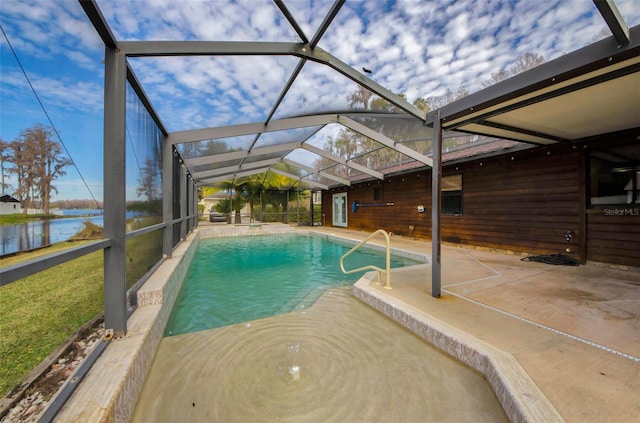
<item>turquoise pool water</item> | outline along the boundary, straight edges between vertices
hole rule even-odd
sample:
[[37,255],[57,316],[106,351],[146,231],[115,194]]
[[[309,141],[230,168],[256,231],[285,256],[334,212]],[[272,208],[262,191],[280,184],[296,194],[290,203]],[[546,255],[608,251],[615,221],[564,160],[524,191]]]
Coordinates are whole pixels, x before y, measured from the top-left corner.
[[[285,313],[298,309],[307,308],[329,288],[353,284],[364,272],[344,276],[339,266],[340,257],[349,250],[351,246],[330,241],[323,238],[291,234],[293,235],[260,236],[202,239],[175,304],[165,331],[165,337],[219,327]],[[352,269],[372,264],[385,268],[385,253],[362,248],[345,259],[345,268]],[[413,260],[392,256],[391,267],[419,264]]]

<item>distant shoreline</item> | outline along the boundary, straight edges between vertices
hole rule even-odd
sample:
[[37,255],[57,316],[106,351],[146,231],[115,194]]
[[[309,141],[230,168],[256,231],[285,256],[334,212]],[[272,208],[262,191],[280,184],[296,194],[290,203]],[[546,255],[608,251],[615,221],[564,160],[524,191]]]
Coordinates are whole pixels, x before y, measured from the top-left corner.
[[[7,224],[15,224],[24,223],[35,220],[42,220],[63,219],[67,218],[90,217],[100,216],[104,213],[95,211],[97,212],[91,212],[75,214],[67,214],[69,215],[61,214],[24,214],[20,213],[16,214],[10,214],[0,215],[0,225]],[[67,209],[70,210],[75,210],[73,209]]]

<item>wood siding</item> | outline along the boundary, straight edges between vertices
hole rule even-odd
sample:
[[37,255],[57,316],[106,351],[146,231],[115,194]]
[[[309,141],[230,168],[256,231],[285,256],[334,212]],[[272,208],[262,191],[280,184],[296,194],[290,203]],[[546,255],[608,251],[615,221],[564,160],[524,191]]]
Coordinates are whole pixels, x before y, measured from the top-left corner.
[[[587,208],[585,160],[589,150],[582,145],[555,145],[443,167],[443,176],[463,174],[462,216],[442,215],[441,234],[443,241],[530,254],[567,253],[581,262],[592,261],[636,267],[640,267],[640,208],[632,208],[625,214]],[[331,225],[331,194],[347,191],[348,202],[373,203],[373,186],[382,185],[382,203],[393,202],[394,206],[359,207],[354,214],[349,208],[348,227],[355,230],[372,231],[382,228],[395,234],[427,239],[431,238],[431,182],[430,169],[422,169],[416,172],[393,176],[382,181],[370,181],[354,184],[350,187],[333,188],[323,194],[323,211],[326,215],[326,224]],[[424,206],[424,213],[418,213],[418,205]],[[567,232],[573,235],[567,244],[566,238]],[[597,142],[609,142],[605,137]]]
[[635,207],[614,207],[589,210],[587,214],[587,259],[594,262],[613,263],[627,266],[640,267],[640,206]]
[[[566,248],[570,248],[570,256],[580,259],[579,237],[584,235],[580,229],[580,155],[576,150],[570,150],[561,154],[544,149],[531,151],[487,161],[472,162],[458,167],[463,175],[463,216],[442,216],[442,240],[526,253],[566,253]],[[565,235],[570,231],[573,237],[567,246]]]
[[[368,231],[383,229],[398,235],[411,236],[418,238],[430,238],[431,231],[430,178],[426,170],[419,172],[385,179],[385,181],[373,181],[354,184],[350,187],[341,187],[337,189],[332,189],[323,195],[323,213],[327,213],[326,222],[331,224],[331,204],[332,194],[347,191],[349,207],[348,224],[349,229]],[[373,201],[374,186],[382,186],[382,201]],[[351,210],[351,206],[354,201],[363,204],[382,204],[378,206],[359,206],[354,214]],[[423,205],[426,210],[422,213],[418,213],[418,205]],[[395,203],[391,206],[381,205],[384,203]]]

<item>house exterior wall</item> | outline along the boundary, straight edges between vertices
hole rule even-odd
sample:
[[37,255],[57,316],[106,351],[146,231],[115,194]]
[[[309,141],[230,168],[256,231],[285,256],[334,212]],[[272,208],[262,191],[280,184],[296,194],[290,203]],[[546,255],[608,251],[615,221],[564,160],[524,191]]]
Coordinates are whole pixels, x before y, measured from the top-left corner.
[[593,210],[588,210],[587,217],[587,229],[588,237],[587,260],[596,262],[611,263],[636,267],[640,267],[640,206],[631,208],[612,208]]
[[[462,215],[442,215],[441,234],[443,241],[530,254],[564,253],[582,262],[587,260],[636,267],[640,267],[640,209],[631,207],[630,211],[615,215],[602,209],[588,208],[586,203],[587,151],[586,144],[547,146],[443,167],[443,176],[462,174]],[[430,168],[391,177],[381,181],[370,181],[354,184],[350,187],[333,188],[323,193],[323,210],[325,225],[331,225],[331,198],[334,193],[347,191],[349,205],[356,201],[364,203],[394,202],[393,206],[358,207],[355,214],[349,206],[348,228],[366,231],[381,229],[400,235],[427,239],[431,238],[431,183]],[[382,201],[373,201],[374,186],[381,186]],[[418,212],[418,205],[424,206],[424,213]],[[639,210],[635,216],[633,210]]]
[[[463,173],[463,214],[459,216],[442,216],[442,239],[447,241],[525,253],[565,253],[568,247],[572,257],[581,260],[583,255],[579,241],[584,235],[580,218],[584,186],[580,184],[583,171],[580,164],[582,151],[571,149],[566,150],[542,148],[499,157],[488,160],[470,162],[459,166],[457,171]],[[565,236],[569,232],[573,234],[568,245]],[[452,172],[455,168],[446,170]]]
[[21,203],[9,202],[0,202],[0,215],[11,214],[17,214],[22,213]]

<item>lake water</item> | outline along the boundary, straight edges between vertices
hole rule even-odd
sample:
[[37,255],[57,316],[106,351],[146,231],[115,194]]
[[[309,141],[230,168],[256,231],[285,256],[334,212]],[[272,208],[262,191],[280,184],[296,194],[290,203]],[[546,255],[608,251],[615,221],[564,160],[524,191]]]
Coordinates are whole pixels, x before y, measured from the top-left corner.
[[84,222],[88,221],[101,226],[103,225],[103,216],[87,216],[87,215],[99,213],[99,210],[64,210],[64,216],[78,216],[72,217],[55,219],[37,220],[19,224],[7,225],[0,225],[0,255],[3,255],[32,249],[67,240],[84,228]]

